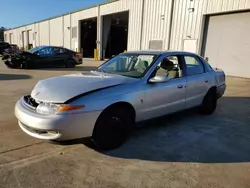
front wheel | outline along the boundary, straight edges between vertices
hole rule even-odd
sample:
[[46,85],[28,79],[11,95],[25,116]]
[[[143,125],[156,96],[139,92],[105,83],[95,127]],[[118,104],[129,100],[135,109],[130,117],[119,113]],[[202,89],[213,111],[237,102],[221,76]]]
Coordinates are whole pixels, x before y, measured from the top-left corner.
[[73,60],[68,60],[66,63],[66,67],[69,68],[74,68],[75,66],[75,61]]
[[22,63],[20,66],[21,69],[28,69],[29,68],[27,63]]
[[201,107],[200,112],[203,114],[209,115],[213,113],[216,110],[217,104],[216,90],[209,90],[205,97],[204,97]]
[[109,150],[117,148],[123,144],[132,129],[134,124],[134,120],[130,112],[128,111],[125,112],[124,109],[118,107],[114,107],[104,111],[98,119],[93,133],[93,138],[94,142],[97,146],[98,147],[103,150]]

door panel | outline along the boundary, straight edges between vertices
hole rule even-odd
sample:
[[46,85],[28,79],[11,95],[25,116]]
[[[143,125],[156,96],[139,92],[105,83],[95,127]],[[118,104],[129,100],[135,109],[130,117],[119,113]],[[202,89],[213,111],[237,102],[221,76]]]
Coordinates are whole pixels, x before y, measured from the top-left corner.
[[57,60],[56,56],[55,58],[54,48],[52,47],[46,47],[38,51],[38,56],[36,60],[36,63],[35,63],[37,67],[54,67]]
[[60,66],[65,66],[66,64],[66,60],[67,60],[69,55],[68,55],[67,51],[63,48],[59,48],[55,47],[54,50],[54,61],[55,65],[53,66],[62,67]]
[[192,56],[186,55],[187,56],[183,56],[183,60],[185,63],[185,73],[187,81],[186,98],[186,108],[189,108],[197,106],[201,104],[203,100],[204,97],[211,86],[212,84],[212,79],[209,73],[205,73],[205,68],[203,64],[196,56]]
[[154,118],[155,117],[164,115],[182,110],[185,108],[186,83],[186,78],[177,78],[179,79],[174,79],[169,81],[165,83],[149,83],[146,90],[146,108],[144,112],[145,114],[146,119]]
[[207,73],[205,74],[203,74],[191,76],[187,77],[187,81],[186,98],[186,108],[189,108],[197,106],[201,104],[203,100],[204,97],[211,86],[212,80],[211,76]]

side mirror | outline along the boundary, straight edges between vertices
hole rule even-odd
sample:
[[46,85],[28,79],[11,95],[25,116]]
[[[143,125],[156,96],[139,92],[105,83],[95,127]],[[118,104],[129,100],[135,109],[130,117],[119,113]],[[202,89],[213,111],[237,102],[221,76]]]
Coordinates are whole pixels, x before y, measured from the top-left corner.
[[204,58],[206,59],[204,60],[209,61],[209,58],[207,57]]
[[35,52],[34,54],[38,56],[40,56],[39,52]]
[[162,76],[156,76],[150,79],[149,78],[149,83],[164,83],[169,81],[171,79],[166,75]]

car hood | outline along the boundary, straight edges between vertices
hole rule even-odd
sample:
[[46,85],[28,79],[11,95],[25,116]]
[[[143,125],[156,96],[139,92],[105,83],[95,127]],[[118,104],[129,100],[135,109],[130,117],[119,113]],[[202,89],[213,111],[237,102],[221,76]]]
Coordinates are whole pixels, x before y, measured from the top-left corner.
[[70,99],[79,95],[96,90],[103,89],[114,86],[129,82],[135,79],[118,75],[110,74],[106,74],[92,71],[90,72],[86,72],[68,75],[61,76],[47,79],[39,81],[31,93],[31,95],[36,101],[45,102],[60,103],[64,103]]

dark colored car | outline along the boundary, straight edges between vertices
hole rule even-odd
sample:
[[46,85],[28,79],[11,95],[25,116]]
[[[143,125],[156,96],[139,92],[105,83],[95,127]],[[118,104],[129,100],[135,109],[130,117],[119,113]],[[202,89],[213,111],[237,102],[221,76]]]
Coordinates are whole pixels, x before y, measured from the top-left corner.
[[82,64],[82,55],[79,53],[62,47],[50,46],[40,46],[31,49],[27,51],[19,52],[12,54],[6,55],[2,58],[5,62],[6,65],[10,68],[42,68],[61,67],[65,67],[72,68],[76,65]]
[[20,51],[19,47],[15,44],[11,44],[10,43],[9,48],[6,48],[3,53],[3,55],[7,54],[6,55],[13,53],[16,53]]
[[4,53],[6,49],[10,48],[10,44],[6,42],[1,42],[0,40],[0,55],[3,55],[3,51]]

